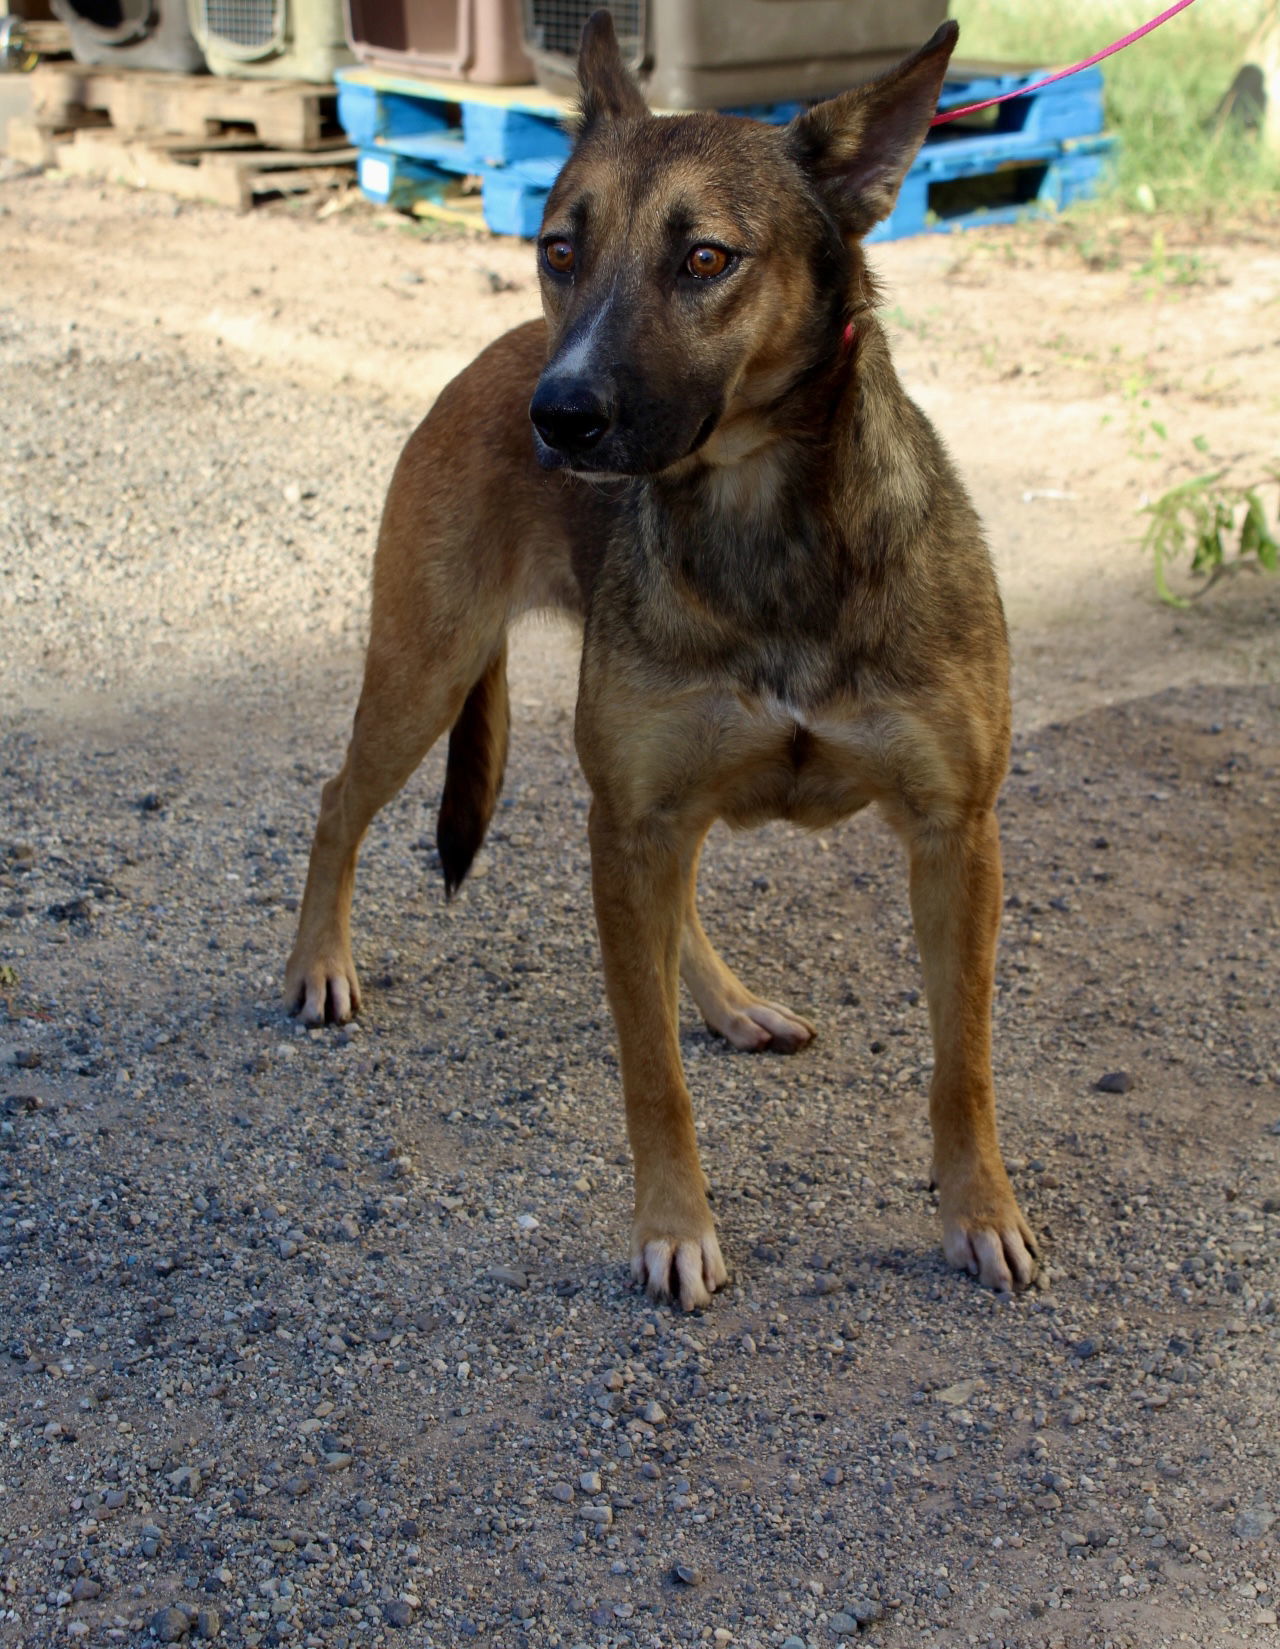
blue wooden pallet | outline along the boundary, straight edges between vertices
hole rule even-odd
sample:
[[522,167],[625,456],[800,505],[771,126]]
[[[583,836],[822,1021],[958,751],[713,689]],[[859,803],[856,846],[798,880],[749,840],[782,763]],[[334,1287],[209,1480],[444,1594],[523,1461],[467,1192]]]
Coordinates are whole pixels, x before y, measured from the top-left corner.
[[[569,106],[536,87],[496,88],[463,87],[360,68],[337,71],[339,119],[359,152],[358,175],[363,192],[375,201],[408,210],[418,201],[444,200],[462,176],[479,178],[485,224],[494,232],[527,237],[537,234],[548,193],[573,144],[563,125]],[[934,229],[954,229],[1066,204],[1094,192],[1109,140],[1102,135],[1102,76],[1096,68],[979,115],[934,129],[914,165],[892,216],[869,238],[883,241]],[[983,72],[949,79],[939,102],[942,110],[1017,90],[1037,74]],[[776,123],[791,120],[804,106],[795,102],[729,111]],[[974,181],[991,178],[984,194]]]

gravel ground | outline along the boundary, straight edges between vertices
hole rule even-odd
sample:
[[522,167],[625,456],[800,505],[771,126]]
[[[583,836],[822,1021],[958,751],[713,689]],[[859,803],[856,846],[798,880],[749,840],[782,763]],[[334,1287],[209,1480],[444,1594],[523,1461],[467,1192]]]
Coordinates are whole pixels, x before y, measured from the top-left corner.
[[[1005,1146],[1021,1202],[1046,1241],[1050,1274],[1031,1296],[1004,1306],[944,1266],[927,1179],[927,1028],[897,849],[873,820],[816,838],[785,828],[711,842],[704,871],[706,922],[750,983],[816,1017],[821,1038],[793,1061],[733,1054],[685,1015],[683,1041],[734,1286],[703,1316],[654,1311],[630,1287],[624,1263],[630,1172],[587,889],[584,786],[570,753],[573,645],[554,628],[525,630],[513,664],[516,729],[507,795],[473,882],[446,909],[431,845],[437,757],[372,832],[356,902],[367,1014],[343,1031],[304,1031],[278,1005],[319,785],[336,764],[357,681],[365,562],[386,476],[411,421],[401,400],[192,343],[95,310],[87,270],[76,302],[0,279],[0,623],[9,657],[0,724],[0,1645],[218,1638],[232,1645],[742,1645],[1219,1646],[1276,1644],[1280,1537],[1280,1027],[1274,966],[1280,935],[1280,687],[1243,668],[1104,698],[1133,661],[1089,656],[1087,624],[1073,640],[1090,678],[1079,713],[1023,725],[1002,806],[1007,881],[995,1048]],[[1064,643],[1056,618],[1040,641],[1014,626],[1031,698],[1052,703]],[[54,185],[35,181],[16,210],[52,212]],[[331,225],[288,224],[321,260]],[[208,212],[210,242],[256,231]],[[338,225],[335,256],[381,244]],[[1035,307],[1029,279],[1003,301]]]

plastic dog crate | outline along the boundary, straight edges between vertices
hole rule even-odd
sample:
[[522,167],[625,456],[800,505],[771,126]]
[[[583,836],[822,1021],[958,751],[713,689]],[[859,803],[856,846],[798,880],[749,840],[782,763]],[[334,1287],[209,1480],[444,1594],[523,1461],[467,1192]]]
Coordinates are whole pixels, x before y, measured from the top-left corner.
[[[731,0],[615,0],[610,4],[621,49],[653,106],[664,109],[731,108],[832,94],[888,68],[926,40],[947,15],[947,0]],[[559,94],[575,94],[574,64],[582,27],[599,0],[525,0],[525,43],[540,83]]]
[[349,45],[360,61],[392,71],[418,73],[438,79],[461,80],[492,85],[523,84],[533,79],[533,65],[523,49],[520,0],[346,0],[346,32]]
[[52,0],[53,14],[68,27],[73,55],[77,62],[90,66],[115,66],[184,73],[203,72],[205,65],[203,54],[192,32],[185,0]]
[[331,81],[335,69],[351,60],[343,29],[342,0],[190,0],[194,32],[214,73],[234,77],[266,77],[321,82]]

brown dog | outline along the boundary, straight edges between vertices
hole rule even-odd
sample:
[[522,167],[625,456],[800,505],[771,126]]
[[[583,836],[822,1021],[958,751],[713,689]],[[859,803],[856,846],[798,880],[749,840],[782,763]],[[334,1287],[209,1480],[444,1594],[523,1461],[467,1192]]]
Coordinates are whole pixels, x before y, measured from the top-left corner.
[[708,1024],[739,1048],[797,1050],[815,1034],[807,1020],[751,994],[713,950],[695,910],[700,844],[717,817],[738,828],[778,817],[821,828],[876,801],[904,840],[935,1048],[931,1117],[946,1257],[1003,1292],[1032,1280],[1035,1248],[999,1156],[990,1057],[990,1013],[1002,882],[995,805],[1009,749],[1008,655],[1002,609],[979,523],[934,431],[899,386],[859,239],[889,211],[926,131],[958,31],[952,23],[892,73],[808,111],[784,129],[707,113],[654,118],[622,65],[607,13],[596,13],[583,35],[581,133],[549,199],[538,249],[545,317],[503,336],[446,389],[403,453],[386,504],[374,567],[372,625],[364,683],[344,768],[325,788],[286,991],[309,1023],[345,1019],[361,1005],[348,928],[357,853],[367,826],[446,729],[452,729],[437,833],[447,890],[459,886],[483,838],[501,787],[507,744],[506,630],[522,611],[563,608],[586,620],[575,743],[594,796],[589,826],[594,896],[636,1172],[632,1267],[651,1293],[698,1307],[725,1281],[677,1040],[677,980],[683,978]]

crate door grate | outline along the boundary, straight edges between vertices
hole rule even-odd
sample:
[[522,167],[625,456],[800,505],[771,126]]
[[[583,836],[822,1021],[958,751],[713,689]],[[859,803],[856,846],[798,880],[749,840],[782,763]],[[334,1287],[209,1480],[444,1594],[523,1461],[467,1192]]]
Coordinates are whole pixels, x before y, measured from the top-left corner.
[[203,31],[212,44],[232,55],[247,57],[266,54],[282,41],[285,30],[284,10],[288,0],[201,0]]
[[[535,51],[562,55],[576,61],[583,26],[592,12],[599,8],[598,0],[525,0],[526,44]],[[611,13],[624,60],[633,71],[639,69],[644,62],[647,27],[647,0],[612,0],[607,8]]]

